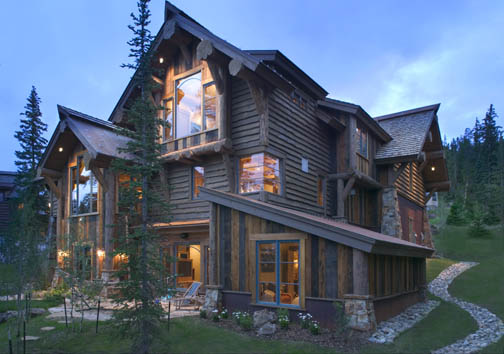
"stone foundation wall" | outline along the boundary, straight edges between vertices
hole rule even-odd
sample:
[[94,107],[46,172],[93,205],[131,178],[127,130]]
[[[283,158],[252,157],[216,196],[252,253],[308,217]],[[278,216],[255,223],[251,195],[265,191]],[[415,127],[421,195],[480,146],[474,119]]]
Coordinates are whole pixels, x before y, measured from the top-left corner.
[[345,295],[345,313],[349,320],[348,326],[354,330],[363,331],[372,331],[376,329],[376,321],[374,307],[372,297],[368,296],[358,295]]

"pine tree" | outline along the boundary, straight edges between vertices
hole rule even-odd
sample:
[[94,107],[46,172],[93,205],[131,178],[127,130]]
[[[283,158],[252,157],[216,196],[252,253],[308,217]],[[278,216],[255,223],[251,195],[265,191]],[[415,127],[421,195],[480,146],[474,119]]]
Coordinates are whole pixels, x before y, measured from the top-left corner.
[[118,225],[120,241],[117,250],[124,260],[121,264],[119,276],[128,279],[120,283],[121,290],[116,300],[121,306],[121,310],[117,315],[124,334],[133,339],[132,351],[136,353],[146,353],[150,350],[153,340],[159,329],[164,312],[157,299],[166,293],[165,277],[160,257],[158,236],[152,225],[167,215],[169,205],[161,199],[163,193],[153,190],[162,168],[159,158],[161,150],[159,131],[160,121],[157,117],[158,108],[151,101],[153,85],[152,76],[152,54],[150,50],[153,38],[148,28],[150,13],[148,6],[149,0],[138,0],[138,15],[131,14],[133,25],[128,26],[133,33],[133,37],[128,43],[131,47],[129,56],[135,60],[132,64],[122,64],[123,67],[136,70],[132,79],[139,93],[126,113],[127,126],[132,129],[123,129],[120,133],[130,138],[128,145],[121,151],[132,157],[128,160],[116,159],[113,164],[116,173],[128,176],[127,181],[121,184],[119,206],[122,224]]
[[17,273],[16,282],[16,287],[18,298],[18,334],[22,321],[22,308],[20,300],[22,292],[31,291],[32,285],[40,279],[43,256],[40,248],[48,221],[47,207],[47,195],[44,185],[39,181],[35,180],[37,166],[43,154],[47,141],[42,135],[47,129],[47,125],[41,120],[40,101],[36,90],[33,86],[24,110],[20,124],[20,130],[15,132],[15,137],[19,142],[21,149],[15,152],[17,158],[15,162],[18,167],[16,179],[17,197],[12,200],[13,221],[9,227],[9,252],[15,265]]

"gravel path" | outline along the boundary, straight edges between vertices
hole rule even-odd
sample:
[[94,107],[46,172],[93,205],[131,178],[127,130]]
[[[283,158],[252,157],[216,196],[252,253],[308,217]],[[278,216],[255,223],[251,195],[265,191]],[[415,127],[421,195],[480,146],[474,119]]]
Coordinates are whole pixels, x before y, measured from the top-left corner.
[[474,262],[461,262],[452,265],[440,273],[429,285],[429,291],[435,295],[446,301],[454,303],[469,313],[477,322],[479,329],[475,332],[460,340],[452,344],[434,351],[433,354],[456,353],[474,353],[493,343],[497,342],[504,334],[504,323],[496,315],[484,308],[468,302],[460,300],[450,295],[448,291],[448,287],[455,278],[463,272],[478,264]]

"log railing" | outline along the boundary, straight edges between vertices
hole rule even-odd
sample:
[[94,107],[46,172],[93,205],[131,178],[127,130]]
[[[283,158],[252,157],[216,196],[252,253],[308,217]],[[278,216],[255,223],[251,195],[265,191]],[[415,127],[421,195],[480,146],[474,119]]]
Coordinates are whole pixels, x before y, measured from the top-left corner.
[[166,154],[193,147],[216,141],[218,140],[218,129],[213,129],[180,138],[165,142],[162,145],[162,149],[161,154]]

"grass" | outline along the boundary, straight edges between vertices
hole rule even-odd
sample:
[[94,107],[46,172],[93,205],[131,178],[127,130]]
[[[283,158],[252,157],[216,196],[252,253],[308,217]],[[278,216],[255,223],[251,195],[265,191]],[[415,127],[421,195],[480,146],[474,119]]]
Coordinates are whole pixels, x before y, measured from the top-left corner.
[[427,272],[426,276],[427,278],[427,282],[429,282],[436,278],[441,272],[443,270],[453,264],[458,262],[445,258],[434,258],[432,259],[427,259]]
[[[452,295],[459,298],[485,307],[504,320],[504,282],[501,274],[504,269],[504,233],[501,227],[492,227],[490,236],[482,238],[475,238],[468,236],[466,227],[447,226],[439,236],[434,239],[438,252],[452,259],[480,262],[480,264],[463,273],[454,281],[449,290]],[[484,349],[482,353],[504,353],[504,337],[499,342]]]
[[[180,318],[171,321],[170,331],[165,327],[152,348],[152,352],[191,353],[211,352],[217,353],[327,353],[332,351],[310,344],[263,340],[218,328],[210,325],[198,319]],[[129,352],[131,341],[127,338],[120,338],[109,323],[100,324],[99,334],[94,333],[94,322],[85,322],[83,332],[72,332],[65,329],[65,325],[46,320],[41,317],[33,320],[28,324],[27,334],[41,337],[39,341],[28,342],[27,352],[78,353],[87,352],[120,353]],[[8,349],[7,333],[8,327],[3,323],[0,327],[0,353]],[[39,329],[45,326],[55,326],[55,330],[48,332],[44,332]]]
[[[34,308],[42,308],[47,309],[51,307],[55,307],[59,305],[62,305],[63,302],[58,300],[32,300],[31,303],[31,307]],[[11,300],[13,301],[0,301],[0,312],[10,311],[10,310],[14,311],[17,310],[17,305],[15,300]],[[24,301],[22,301],[22,306],[24,306]]]

